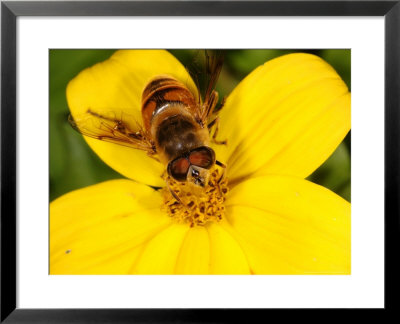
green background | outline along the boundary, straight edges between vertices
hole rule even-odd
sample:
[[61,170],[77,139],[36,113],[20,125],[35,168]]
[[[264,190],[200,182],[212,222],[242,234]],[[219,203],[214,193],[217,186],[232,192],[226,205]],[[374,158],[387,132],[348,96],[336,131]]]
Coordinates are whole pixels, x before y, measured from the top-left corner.
[[[50,201],[69,191],[110,179],[122,178],[122,176],[103,163],[100,159],[88,146],[80,134],[73,130],[67,121],[69,113],[65,95],[67,83],[83,69],[108,58],[115,50],[50,50],[49,56],[50,80],[50,127]],[[273,58],[286,54],[296,52],[306,52],[320,56],[334,67],[350,89],[351,81],[351,54],[349,50],[279,50],[233,50],[225,51],[224,66],[218,81],[217,88],[221,98],[228,95],[239,82],[256,67]],[[327,161],[307,179],[329,188],[350,202],[350,151],[351,147],[350,134],[348,134],[344,141]],[[199,60],[199,50],[170,50],[186,67],[200,69],[197,64]]]

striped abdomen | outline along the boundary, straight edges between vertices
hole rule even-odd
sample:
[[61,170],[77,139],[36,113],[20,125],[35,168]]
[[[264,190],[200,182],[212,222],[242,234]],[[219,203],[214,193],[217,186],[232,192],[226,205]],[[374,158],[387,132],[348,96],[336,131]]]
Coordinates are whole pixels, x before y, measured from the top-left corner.
[[188,90],[186,86],[179,81],[169,76],[159,76],[150,82],[143,91],[142,98],[142,115],[145,128],[147,131],[151,131],[152,121],[158,114],[174,106],[179,106],[183,107],[193,114],[196,105],[196,101],[192,93]]
[[142,96],[142,115],[145,129],[150,133],[156,145],[157,152],[161,161],[167,163],[178,156],[190,151],[195,148],[206,145],[209,140],[209,136],[207,128],[202,127],[197,121],[198,117],[196,116],[198,109],[196,100],[192,93],[179,81],[169,76],[159,76],[148,84],[145,89]]

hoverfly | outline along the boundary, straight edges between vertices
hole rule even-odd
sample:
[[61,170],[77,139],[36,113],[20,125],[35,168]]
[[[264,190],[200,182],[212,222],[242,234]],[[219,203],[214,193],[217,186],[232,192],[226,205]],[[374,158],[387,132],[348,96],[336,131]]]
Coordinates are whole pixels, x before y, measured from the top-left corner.
[[[210,169],[215,165],[225,169],[225,165],[216,159],[215,152],[210,146],[211,141],[220,144],[226,144],[226,140],[219,143],[216,139],[218,128],[218,117],[217,112],[222,108],[223,102],[218,107],[218,93],[214,89],[223,64],[223,55],[219,52],[211,55],[206,51],[205,57],[206,83],[203,96],[193,94],[184,83],[169,75],[159,75],[148,82],[142,93],[142,123],[138,123],[137,129],[133,129],[121,118],[112,118],[109,113],[102,114],[88,109],[85,115],[75,118],[69,117],[69,121],[73,128],[83,135],[97,139],[145,151],[150,156],[163,163],[166,172],[170,178],[178,182],[188,182],[193,184],[197,187],[205,187],[209,178]],[[180,202],[180,198],[173,194],[176,200]],[[91,120],[91,127],[86,127]],[[214,133],[210,135],[213,127]]]

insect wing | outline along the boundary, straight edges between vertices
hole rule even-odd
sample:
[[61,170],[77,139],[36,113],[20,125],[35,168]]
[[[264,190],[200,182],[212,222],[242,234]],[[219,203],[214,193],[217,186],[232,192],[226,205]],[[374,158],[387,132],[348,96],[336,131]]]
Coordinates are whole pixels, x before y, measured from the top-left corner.
[[122,118],[118,118],[112,113],[107,113],[101,114],[88,110],[86,113],[75,118],[69,115],[68,121],[74,129],[83,135],[100,140],[137,149],[146,151],[150,154],[155,154],[155,146],[145,133],[140,125],[137,125],[137,130],[132,130]]
[[218,93],[214,90],[222,68],[224,57],[224,52],[221,50],[206,51],[205,52],[205,72],[203,76],[203,87],[199,86],[201,94],[202,92],[203,103],[200,107],[199,115],[201,118],[202,124],[205,125],[209,123],[216,113],[215,109],[216,109],[218,102]]
[[206,76],[205,85],[206,83],[204,98],[204,102],[209,101],[218,79],[223,65],[224,58],[224,54],[222,50],[215,50],[211,52],[205,50],[205,62]]
[[187,69],[189,73],[195,82],[197,87],[200,94],[199,103],[200,105],[205,102],[209,101],[211,95],[214,89],[221,71],[224,59],[224,50],[205,50],[197,53],[193,61],[187,65]]

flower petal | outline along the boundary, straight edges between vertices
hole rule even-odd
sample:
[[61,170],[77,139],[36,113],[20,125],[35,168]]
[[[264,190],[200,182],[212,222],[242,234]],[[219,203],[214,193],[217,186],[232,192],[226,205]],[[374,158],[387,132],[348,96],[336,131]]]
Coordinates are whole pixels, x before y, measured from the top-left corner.
[[186,224],[173,224],[160,233],[147,244],[142,254],[136,263],[131,272],[138,274],[249,274],[249,266],[245,255],[238,243],[231,235],[218,224],[210,222],[204,227],[200,226],[191,228]]
[[234,237],[230,234],[218,223],[211,222],[207,224],[207,228],[210,238],[211,251],[210,260],[210,274],[250,274],[249,264],[241,247]]
[[153,238],[146,246],[142,254],[130,273],[141,274],[174,274],[178,257],[186,235],[190,228],[185,224],[173,224]]
[[217,157],[227,163],[229,180],[233,183],[250,175],[259,174],[279,174],[306,177],[327,159],[343,139],[350,129],[350,94],[345,84],[331,66],[316,56],[307,54],[290,54],[272,60],[257,68],[237,86],[227,99],[226,103],[220,114],[221,121],[218,139],[228,139],[228,146],[215,146]]
[[257,274],[350,274],[350,204],[332,192],[325,188],[302,179],[280,176],[269,176],[267,177],[253,178],[238,185],[231,191],[227,201],[227,218],[230,225],[225,227],[240,243],[249,261],[252,271]]
[[188,231],[182,245],[177,261],[175,269],[175,274],[209,274],[210,247],[209,236],[207,230],[202,226],[195,226]]
[[50,204],[50,274],[127,274],[140,253],[144,243],[170,224],[170,219],[161,211],[162,199],[159,193],[144,185],[128,180],[112,180],[71,192],[57,199]]
[[[84,70],[68,84],[67,91],[68,104],[72,114],[75,119],[90,110],[97,113],[118,118],[124,117],[124,121],[133,129],[137,129],[137,122],[142,123],[141,108],[141,98],[144,88],[151,79],[160,74],[168,74],[186,83],[193,93],[197,94],[196,87],[185,68],[176,58],[166,51],[160,50],[119,50],[110,59]],[[85,139],[93,150],[97,153],[102,160],[118,172],[127,177],[152,186],[164,186],[160,176],[165,169],[162,165],[150,157],[143,151],[105,142],[91,138],[85,137]]]

